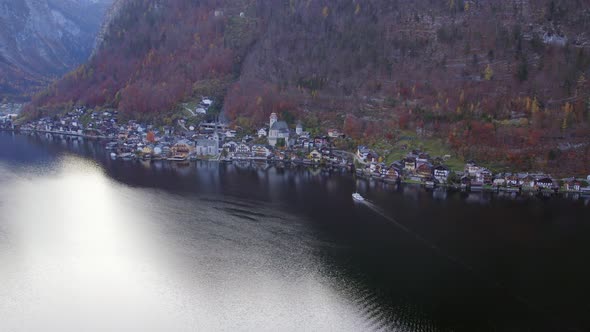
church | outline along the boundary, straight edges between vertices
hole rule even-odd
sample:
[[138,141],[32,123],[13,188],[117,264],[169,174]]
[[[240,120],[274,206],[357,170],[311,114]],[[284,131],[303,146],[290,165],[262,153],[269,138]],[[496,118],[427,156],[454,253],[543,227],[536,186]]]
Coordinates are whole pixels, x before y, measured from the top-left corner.
[[272,113],[270,117],[270,121],[268,139],[269,145],[276,146],[279,140],[284,140],[286,146],[288,145],[289,137],[289,129],[287,123],[284,121],[278,121],[278,117],[276,113]]

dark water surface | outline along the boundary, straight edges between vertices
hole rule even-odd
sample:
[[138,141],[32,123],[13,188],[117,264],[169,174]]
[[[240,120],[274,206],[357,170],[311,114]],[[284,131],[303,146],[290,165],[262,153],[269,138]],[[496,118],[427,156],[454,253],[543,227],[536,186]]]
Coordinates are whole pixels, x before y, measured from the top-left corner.
[[[192,163],[188,167],[161,162],[152,163],[112,161],[97,142],[39,136],[23,136],[0,132],[0,331],[372,331],[590,331],[590,210],[587,199],[506,198],[488,194],[430,192],[413,186],[394,187],[352,178],[349,174],[330,174],[302,169],[282,169],[255,164]],[[358,189],[369,201],[366,205],[352,202],[351,193]]]

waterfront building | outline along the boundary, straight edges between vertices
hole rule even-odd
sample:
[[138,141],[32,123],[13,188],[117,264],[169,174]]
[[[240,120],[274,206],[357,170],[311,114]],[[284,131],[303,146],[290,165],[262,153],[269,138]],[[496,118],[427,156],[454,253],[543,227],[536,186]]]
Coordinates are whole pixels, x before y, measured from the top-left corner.
[[196,142],[196,154],[202,156],[212,156],[217,155],[218,151],[218,141],[216,140],[202,139],[198,139]]
[[446,183],[451,170],[447,167],[443,165],[439,165],[435,167],[434,166],[433,174],[435,179],[442,183]]

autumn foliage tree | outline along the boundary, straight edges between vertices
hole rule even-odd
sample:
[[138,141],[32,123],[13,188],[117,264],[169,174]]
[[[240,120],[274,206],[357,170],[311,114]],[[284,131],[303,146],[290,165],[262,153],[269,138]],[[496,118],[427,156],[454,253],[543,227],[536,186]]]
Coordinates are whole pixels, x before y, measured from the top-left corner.
[[52,85],[46,90],[34,97],[33,101],[28,107],[28,112],[38,108],[58,109],[68,104],[78,104],[93,107],[98,106],[117,107],[124,113],[138,117],[161,112],[166,112],[192,93],[193,82],[231,75],[239,49],[224,45],[224,33],[227,20],[223,17],[216,17],[213,10],[223,2],[212,0],[195,2],[177,0],[161,5],[155,1],[129,0],[110,23],[103,43],[89,63],[81,66]]
[[149,131],[146,136],[146,140],[151,143],[154,143],[155,141],[155,135],[153,131]]

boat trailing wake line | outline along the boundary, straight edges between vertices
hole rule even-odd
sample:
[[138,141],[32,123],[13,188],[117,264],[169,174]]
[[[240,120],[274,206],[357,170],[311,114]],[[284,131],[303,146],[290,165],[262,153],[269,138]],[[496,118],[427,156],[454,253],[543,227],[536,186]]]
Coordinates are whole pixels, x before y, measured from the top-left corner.
[[427,247],[432,249],[435,254],[466,270],[481,280],[500,289],[506,290],[508,294],[517,301],[531,308],[535,308],[540,311],[534,304],[525,298],[517,294],[513,294],[510,289],[495,279],[491,279],[476,269],[471,265],[462,261],[459,259],[447,253],[438,246],[402,224],[389,215],[382,209],[375,204],[365,199],[362,203],[367,206],[371,210],[395,225],[397,227],[413,237],[418,242]]
[[382,217],[394,224],[399,228],[408,234],[413,236],[416,240],[425,246],[430,248],[434,250],[436,254],[447,259],[456,264],[460,265],[470,271],[475,271],[473,267],[444,252],[440,247],[423,237],[397,221],[392,217],[388,215],[380,208],[375,204],[367,200],[364,201],[366,206]]

